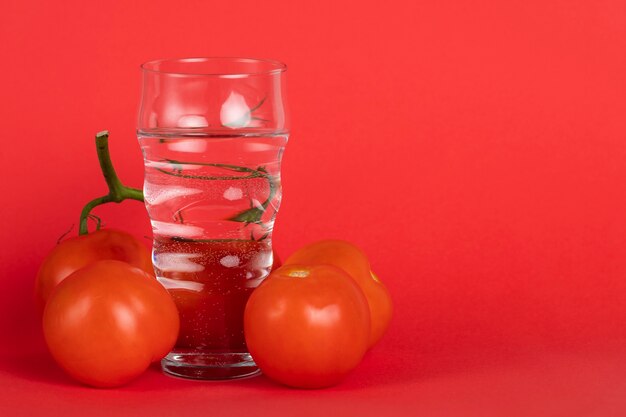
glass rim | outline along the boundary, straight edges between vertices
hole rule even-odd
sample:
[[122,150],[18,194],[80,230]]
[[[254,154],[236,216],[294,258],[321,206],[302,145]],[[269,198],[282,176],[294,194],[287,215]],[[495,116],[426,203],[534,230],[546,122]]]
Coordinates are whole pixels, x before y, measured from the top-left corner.
[[[193,77],[224,77],[239,78],[251,76],[268,75],[278,74],[287,71],[287,65],[280,61],[271,59],[242,57],[237,57],[217,56],[215,57],[197,57],[175,58],[167,58],[147,61],[139,65],[142,71],[158,74],[177,76],[184,77],[188,76]],[[163,63],[182,63],[205,62],[212,62],[210,61],[219,62],[217,61],[234,62],[261,63],[270,64],[272,68],[260,71],[219,72],[189,72],[162,70],[153,68]]]

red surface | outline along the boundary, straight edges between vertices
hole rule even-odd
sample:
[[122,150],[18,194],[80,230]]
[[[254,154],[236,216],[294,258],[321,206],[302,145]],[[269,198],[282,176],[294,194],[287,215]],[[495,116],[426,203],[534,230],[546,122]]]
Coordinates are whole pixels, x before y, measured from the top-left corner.
[[[0,133],[3,143],[0,153],[1,306],[0,415],[293,415],[548,416],[616,416],[626,414],[626,84],[626,4],[622,1],[431,1],[345,2],[247,1],[27,2],[5,0],[0,7]],[[275,243],[283,257],[299,245],[320,237],[343,237],[362,245],[395,298],[396,315],[389,333],[345,383],[333,389],[309,392],[280,388],[263,377],[229,383],[200,383],[168,378],[153,370],[126,388],[104,391],[78,386],[61,374],[44,350],[32,302],[32,282],[38,264],[57,239],[76,220],[83,202],[105,191],[96,160],[92,135],[105,128],[111,130],[113,158],[124,181],[140,185],[143,165],[133,129],[140,85],[139,63],[153,58],[198,55],[240,55],[278,58],[288,63],[293,132],[284,161],[284,202],[277,223]],[[142,205],[131,202],[99,211],[109,224],[143,235],[150,229]]]

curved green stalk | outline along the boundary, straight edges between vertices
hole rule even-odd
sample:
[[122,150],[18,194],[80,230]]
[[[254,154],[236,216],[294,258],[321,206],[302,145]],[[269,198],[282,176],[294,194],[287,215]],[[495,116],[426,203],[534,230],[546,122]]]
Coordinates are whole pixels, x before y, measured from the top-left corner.
[[208,180],[235,180],[259,178],[264,178],[268,181],[269,193],[267,199],[262,203],[260,207],[252,207],[239,213],[234,216],[227,219],[231,221],[242,222],[247,224],[251,223],[262,224],[261,217],[275,196],[277,191],[277,178],[269,174],[265,168],[261,166],[255,169],[241,166],[227,164],[181,161],[169,159],[162,159],[166,162],[178,166],[187,164],[216,167],[233,171],[249,173],[251,175],[241,176],[206,176],[187,174],[183,174],[181,169],[170,171],[159,168],[155,169],[165,174],[187,179]]
[[102,131],[97,134],[95,139],[96,143],[98,158],[102,172],[108,187],[109,191],[107,195],[96,198],[86,204],[81,212],[79,226],[79,235],[84,235],[88,233],[88,220],[93,209],[97,206],[111,202],[119,203],[127,199],[140,201],[144,201],[142,190],[125,186],[121,182],[116,173],[111,160],[108,145],[108,139],[109,135],[108,131]]

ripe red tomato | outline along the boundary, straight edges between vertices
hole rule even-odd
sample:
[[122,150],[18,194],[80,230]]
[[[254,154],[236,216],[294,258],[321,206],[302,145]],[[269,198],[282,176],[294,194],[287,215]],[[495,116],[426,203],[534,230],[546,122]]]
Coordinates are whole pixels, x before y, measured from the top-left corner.
[[43,331],[49,349],[53,357],[69,375],[86,384],[98,387],[112,387],[126,383],[145,371],[151,363],[164,357],[174,345],[179,331],[179,319],[176,307],[166,290],[152,277],[143,271],[120,261],[106,260],[93,263],[75,272],[60,283],[50,296],[43,315]]
[[86,235],[70,238],[57,245],[45,259],[38,272],[36,279],[35,291],[37,303],[42,311],[53,289],[64,279],[75,271],[96,261],[108,259],[122,261],[139,268],[150,274],[154,275],[150,252],[141,242],[131,235],[123,231],[106,229],[102,229]]
[[335,267],[326,265],[310,266],[288,265],[275,270],[250,296],[244,313],[244,331],[248,348],[257,365],[269,378],[289,386],[305,388],[318,388],[330,386],[339,382],[359,364],[368,347],[370,322],[367,301],[359,287],[346,273]]
[[371,317],[371,328],[369,346],[372,347],[384,334],[392,317],[393,307],[390,295],[386,287],[371,270],[369,261],[364,252],[354,245],[346,241],[338,240],[322,240],[305,246],[295,252],[285,261],[284,265],[295,264],[309,265],[322,264],[332,265],[341,269],[348,273],[358,284],[367,298]]

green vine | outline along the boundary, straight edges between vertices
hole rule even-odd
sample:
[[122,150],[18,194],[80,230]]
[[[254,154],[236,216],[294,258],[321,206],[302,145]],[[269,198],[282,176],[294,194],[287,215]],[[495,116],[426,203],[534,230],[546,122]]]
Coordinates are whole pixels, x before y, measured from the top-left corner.
[[[278,189],[277,178],[268,173],[265,167],[260,166],[255,169],[251,168],[228,164],[182,161],[164,158],[162,161],[172,165],[172,170],[168,170],[160,168],[155,169],[162,173],[186,179],[214,181],[215,180],[237,180],[246,179],[263,178],[268,181],[269,193],[267,199],[259,206],[253,206],[251,200],[251,207],[225,220],[245,223],[246,224],[257,224],[267,229],[269,228],[263,224],[262,217],[268,207],[275,196]],[[219,168],[235,172],[244,173],[249,175],[235,176],[212,176],[188,174],[183,172],[184,165],[195,165]],[[254,106],[248,111],[245,117],[251,116],[251,119],[268,122],[267,120],[253,115],[265,102],[267,97],[264,97]],[[183,224],[183,218],[181,210],[176,213],[177,220]],[[269,232],[267,232],[258,240],[263,240],[269,236]]]
[[116,173],[111,160],[108,144],[109,134],[107,130],[97,133],[95,139],[98,158],[102,172],[109,190],[108,194],[97,198],[87,203],[82,210],[79,223],[79,235],[83,235],[88,234],[88,221],[90,218],[96,220],[97,224],[96,228],[100,229],[100,219],[96,216],[92,215],[91,212],[94,208],[100,205],[112,202],[119,203],[127,199],[140,201],[144,201],[142,190],[125,186],[121,182]]
[[[267,198],[260,206],[254,206],[235,215],[226,220],[247,223],[262,224],[261,219],[267,208],[275,196],[277,189],[277,179],[268,173],[264,166],[260,166],[255,169],[251,168],[227,164],[213,163],[191,162],[168,159],[162,159],[166,162],[178,167],[171,171],[160,168],[155,168],[160,172],[165,174],[187,179],[204,180],[235,180],[259,178],[263,178],[267,180],[269,188],[269,193]],[[248,173],[250,175],[238,176],[209,176],[184,174],[182,166],[186,164],[215,167],[236,172]],[[179,219],[182,219],[182,214],[178,211]]]
[[[260,166],[255,169],[241,166],[217,163],[208,163],[181,161],[169,159],[161,160],[171,165],[171,170],[156,168],[161,173],[187,179],[215,181],[213,180],[234,180],[262,178],[268,181],[269,193],[267,199],[258,206],[254,206],[251,200],[251,208],[242,211],[226,220],[248,224],[257,224],[268,231],[257,240],[264,240],[269,236],[269,227],[262,222],[262,217],[276,194],[278,186],[278,179],[267,171],[265,167]],[[108,203],[119,203],[128,199],[144,202],[144,195],[142,190],[123,185],[116,173],[111,160],[108,144],[109,134],[107,130],[97,133],[95,139],[99,163],[109,191],[106,195],[93,199],[85,205],[81,212],[79,226],[79,235],[84,235],[88,233],[88,223],[90,219],[96,221],[96,230],[100,229],[101,219],[91,213],[94,208],[100,205]],[[184,173],[184,166],[189,164],[219,168],[234,172],[242,173],[248,175],[211,176],[195,175]],[[266,99],[264,97],[261,101],[247,112],[254,120],[267,121],[251,114],[262,106]],[[184,220],[182,210],[178,210],[174,215],[175,220],[184,225]],[[184,238],[174,237],[174,239],[189,240]],[[251,233],[251,240],[255,239]]]

